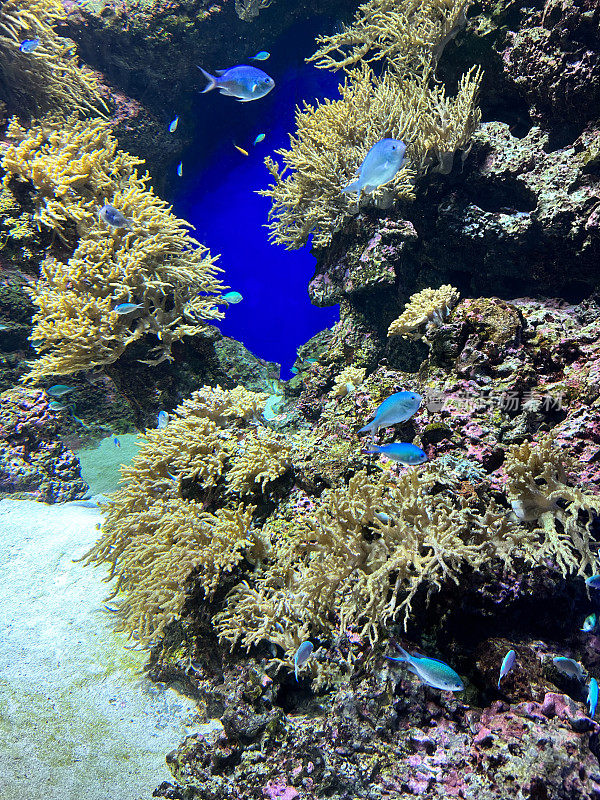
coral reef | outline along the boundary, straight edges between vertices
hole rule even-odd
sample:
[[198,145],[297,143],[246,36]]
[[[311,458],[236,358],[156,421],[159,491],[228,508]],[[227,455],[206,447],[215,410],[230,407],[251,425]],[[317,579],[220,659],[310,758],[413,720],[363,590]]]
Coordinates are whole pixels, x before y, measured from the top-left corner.
[[[63,4],[57,0],[5,0],[0,11],[0,62],[2,66],[0,81],[0,94],[9,114],[28,115],[36,118],[47,112],[56,110],[99,113],[108,109],[100,96],[97,79],[92,71],[81,65],[75,51],[76,47],[73,42],[58,35],[55,30],[57,23],[67,17]],[[40,39],[40,44],[32,53],[22,52],[19,46],[23,40]]]
[[0,494],[38,500],[47,503],[65,502],[83,497],[89,488],[81,478],[79,460],[55,436],[58,427],[57,414],[50,409],[45,391],[17,388],[3,392],[0,396]]
[[424,328],[429,322],[440,323],[447,316],[451,308],[458,302],[459,296],[458,291],[448,284],[444,284],[437,289],[425,289],[411,296],[402,314],[389,325],[388,336],[407,336],[411,338],[419,338],[422,333],[418,330]]
[[[311,233],[315,248],[324,248],[354,213],[351,199],[341,191],[351,181],[371,147],[386,136],[409,142],[408,162],[385,187],[374,193],[375,202],[388,208],[395,199],[414,198],[414,179],[433,167],[443,173],[451,172],[455,151],[466,148],[480,118],[476,103],[482,73],[473,66],[459,81],[454,99],[448,98],[444,87],[431,80],[441,42],[447,37],[446,22],[452,29],[464,10],[465,2],[430,2],[415,9],[410,1],[399,5],[373,0],[359,9],[357,21],[342,33],[324,39],[322,48],[315,56],[318,65],[334,69],[353,65],[340,89],[341,99],[311,106],[307,104],[296,114],[296,134],[290,137],[290,148],[276,151],[283,161],[283,168],[268,156],[265,162],[275,181],[263,194],[271,198],[270,224],[272,240],[289,248],[297,248],[305,244]],[[350,44],[356,46],[351,55],[337,60],[328,56],[330,52],[344,52],[343,47]],[[385,68],[382,75],[377,75],[368,62],[371,51],[373,60],[383,60]],[[413,61],[419,62],[420,68],[414,69]]]
[[[71,118],[66,122],[47,122],[26,130],[13,120],[8,131],[11,142],[4,155],[5,185],[15,180],[29,181],[35,190],[36,222],[56,232],[65,242],[76,240],[71,257],[50,256],[42,263],[41,276],[32,295],[37,308],[32,336],[41,357],[32,366],[29,381],[51,374],[66,374],[114,362],[134,342],[143,338],[155,345],[148,358],[155,364],[169,357],[173,341],[205,332],[207,321],[220,318],[217,295],[223,287],[217,278],[218,269],[207,250],[189,235],[186,223],[173,215],[169,206],[147,187],[148,176],[138,176],[139,160],[119,150],[107,124],[99,120],[83,121]],[[128,225],[112,229],[97,216],[106,202],[113,204],[129,219]],[[124,302],[140,303],[139,313],[120,315],[114,307]]]

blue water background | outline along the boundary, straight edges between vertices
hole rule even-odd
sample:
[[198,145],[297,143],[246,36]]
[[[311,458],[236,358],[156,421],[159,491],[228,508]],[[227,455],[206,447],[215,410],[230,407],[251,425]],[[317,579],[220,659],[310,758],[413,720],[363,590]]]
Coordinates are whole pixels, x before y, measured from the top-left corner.
[[[194,110],[195,144],[182,153],[183,177],[176,180],[173,199],[175,213],[186,219],[196,227],[195,237],[221,256],[219,264],[225,270],[224,281],[243,296],[243,302],[228,308],[225,319],[218,325],[224,334],[236,338],[258,356],[282,364],[282,378],[290,378],[289,368],[295,360],[297,348],[320,330],[331,326],[339,317],[338,307],[318,308],[311,305],[306,287],[314,272],[315,260],[308,247],[292,252],[269,242],[266,224],[271,201],[256,194],[256,190],[267,186],[271,178],[263,162],[264,157],[289,143],[289,133],[294,131],[294,109],[305,100],[312,103],[315,98],[337,97],[338,77],[305,64],[304,59],[314,48],[314,36],[301,31],[288,40],[263,47],[271,52],[271,59],[255,64],[275,78],[276,86],[267,97],[247,103],[240,103],[215,91],[198,95]],[[266,133],[265,141],[255,146],[251,143],[259,133]],[[234,142],[251,154],[247,158],[235,149]],[[208,72],[228,65],[202,65]]]

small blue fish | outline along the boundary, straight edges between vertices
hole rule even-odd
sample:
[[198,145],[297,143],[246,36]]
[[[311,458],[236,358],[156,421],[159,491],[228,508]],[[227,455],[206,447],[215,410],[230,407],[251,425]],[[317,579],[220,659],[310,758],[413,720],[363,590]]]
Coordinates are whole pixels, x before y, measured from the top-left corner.
[[596,613],[592,613],[584,620],[583,625],[581,629],[582,632],[592,632],[596,630],[598,626],[598,618]]
[[231,291],[223,295],[223,299],[227,301],[230,304],[237,304],[243,300],[243,296],[239,292],[235,291]]
[[22,41],[19,45],[19,50],[23,53],[28,54],[34,52],[41,43],[41,41],[38,37],[33,39],[27,40]]
[[145,306],[142,304],[138,304],[127,302],[116,305],[113,310],[120,315],[125,315],[137,310],[142,310]]
[[249,66],[242,65],[223,70],[216,70],[217,78],[216,78],[198,66],[209,83],[201,93],[205,93],[215,88],[219,89],[222,94],[236,98],[241,102],[247,102],[261,98],[270,92],[275,84],[273,79],[260,69]]
[[501,666],[500,673],[498,681],[498,690],[500,687],[500,683],[503,677],[507,675],[514,665],[516,660],[516,652],[511,649],[506,654],[504,658]]
[[48,406],[51,410],[56,411],[61,411],[65,410],[70,407],[57,401],[49,401]]
[[410,671],[417,675],[422,682],[429,686],[446,691],[462,691],[464,688],[464,683],[458,674],[449,666],[441,661],[423,656],[411,655],[401,647],[399,645],[395,645],[402,655],[399,657],[386,656],[389,660],[397,662],[403,662],[407,664]]
[[293,365],[290,369],[290,372],[291,370],[292,374],[297,375],[299,372],[298,368],[297,368],[294,366]]
[[406,146],[402,141],[393,139],[381,139],[369,150],[358,171],[359,175],[358,179],[343,189],[342,193],[357,192],[357,202],[359,202],[362,191],[370,193],[380,186],[389,182],[396,174],[403,165]]
[[177,167],[177,175],[180,177],[182,177],[183,171],[183,166],[182,161],[180,161]]
[[313,653],[313,644],[309,641],[305,641],[297,649],[294,659],[294,667],[296,680],[298,683],[298,668],[300,668],[306,663]]
[[376,409],[374,419],[369,423],[358,431],[358,433],[367,433],[376,434],[379,428],[390,426],[404,422],[414,415],[420,406],[422,399],[420,395],[414,392],[403,391],[393,394],[388,398]]
[[588,689],[587,702],[589,706],[590,717],[593,719],[595,715],[597,707],[599,691],[598,681],[593,677],[590,681]]
[[171,122],[169,125],[168,129],[170,133],[174,133],[177,129],[179,120],[179,118],[177,115]]
[[117,447],[121,448],[121,444],[120,441],[116,435],[113,435],[113,442],[116,448]]
[[99,218],[111,227],[118,228],[130,228],[132,224],[130,220],[125,217],[122,213],[110,204],[105,204],[99,212]]
[[251,60],[259,61],[263,61],[267,60],[270,56],[270,53],[267,51],[260,51],[255,55],[251,57]]
[[169,416],[167,412],[163,410],[161,410],[158,415],[157,424],[157,429],[164,429],[167,425],[169,421]]
[[59,398],[73,391],[75,387],[71,387],[66,385],[54,385],[47,389],[46,388],[46,393],[52,397]]
[[574,678],[580,681],[584,681],[585,673],[581,665],[573,659],[565,657],[553,657],[553,663],[560,672],[569,677]]
[[265,140],[266,134],[262,133],[261,133],[259,134],[258,134],[253,142],[253,145],[256,145]]
[[391,460],[401,463],[406,466],[422,464],[428,460],[426,453],[418,446],[408,443],[392,443],[380,446],[373,445],[364,451],[368,454],[373,454],[378,453],[384,455]]
[[587,586],[593,589],[600,589],[600,575],[593,575],[587,578],[586,578],[585,582]]

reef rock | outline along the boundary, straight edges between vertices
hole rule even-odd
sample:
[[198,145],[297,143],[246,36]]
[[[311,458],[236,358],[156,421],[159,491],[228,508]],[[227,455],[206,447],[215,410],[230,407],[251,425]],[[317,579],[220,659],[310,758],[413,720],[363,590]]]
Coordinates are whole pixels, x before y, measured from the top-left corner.
[[58,426],[56,413],[49,408],[47,396],[44,391],[19,387],[0,394],[0,495],[16,494],[20,497],[34,499],[49,503],[64,502],[83,497],[88,489],[87,484],[81,478],[79,461],[76,456],[55,437]]

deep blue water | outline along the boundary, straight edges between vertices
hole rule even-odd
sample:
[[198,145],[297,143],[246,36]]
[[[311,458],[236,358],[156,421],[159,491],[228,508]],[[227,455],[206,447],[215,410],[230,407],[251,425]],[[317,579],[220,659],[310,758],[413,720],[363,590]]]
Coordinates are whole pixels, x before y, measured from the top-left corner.
[[[289,143],[288,134],[294,131],[294,108],[303,100],[337,96],[337,77],[304,64],[303,59],[314,47],[314,31],[303,46],[303,36],[293,37],[296,50],[291,52],[288,41],[266,48],[272,51],[270,60],[256,64],[275,78],[276,86],[267,97],[248,103],[240,103],[215,91],[198,96],[194,112],[197,129],[194,146],[182,153],[183,172],[174,189],[174,211],[196,227],[195,237],[209,246],[212,252],[220,253],[225,282],[243,295],[243,302],[229,308],[220,327],[224,334],[237,338],[258,356],[282,364],[282,377],[287,378],[298,347],[318,331],[331,326],[339,317],[337,306],[323,309],[311,306],[306,287],[314,272],[315,261],[308,246],[298,251],[288,251],[269,242],[266,224],[270,200],[255,194],[256,190],[267,186],[271,177],[263,163],[264,156]],[[256,146],[251,143],[260,132],[267,134],[265,140]],[[247,158],[235,149],[234,142],[251,154]],[[226,65],[202,65],[209,71]]]

